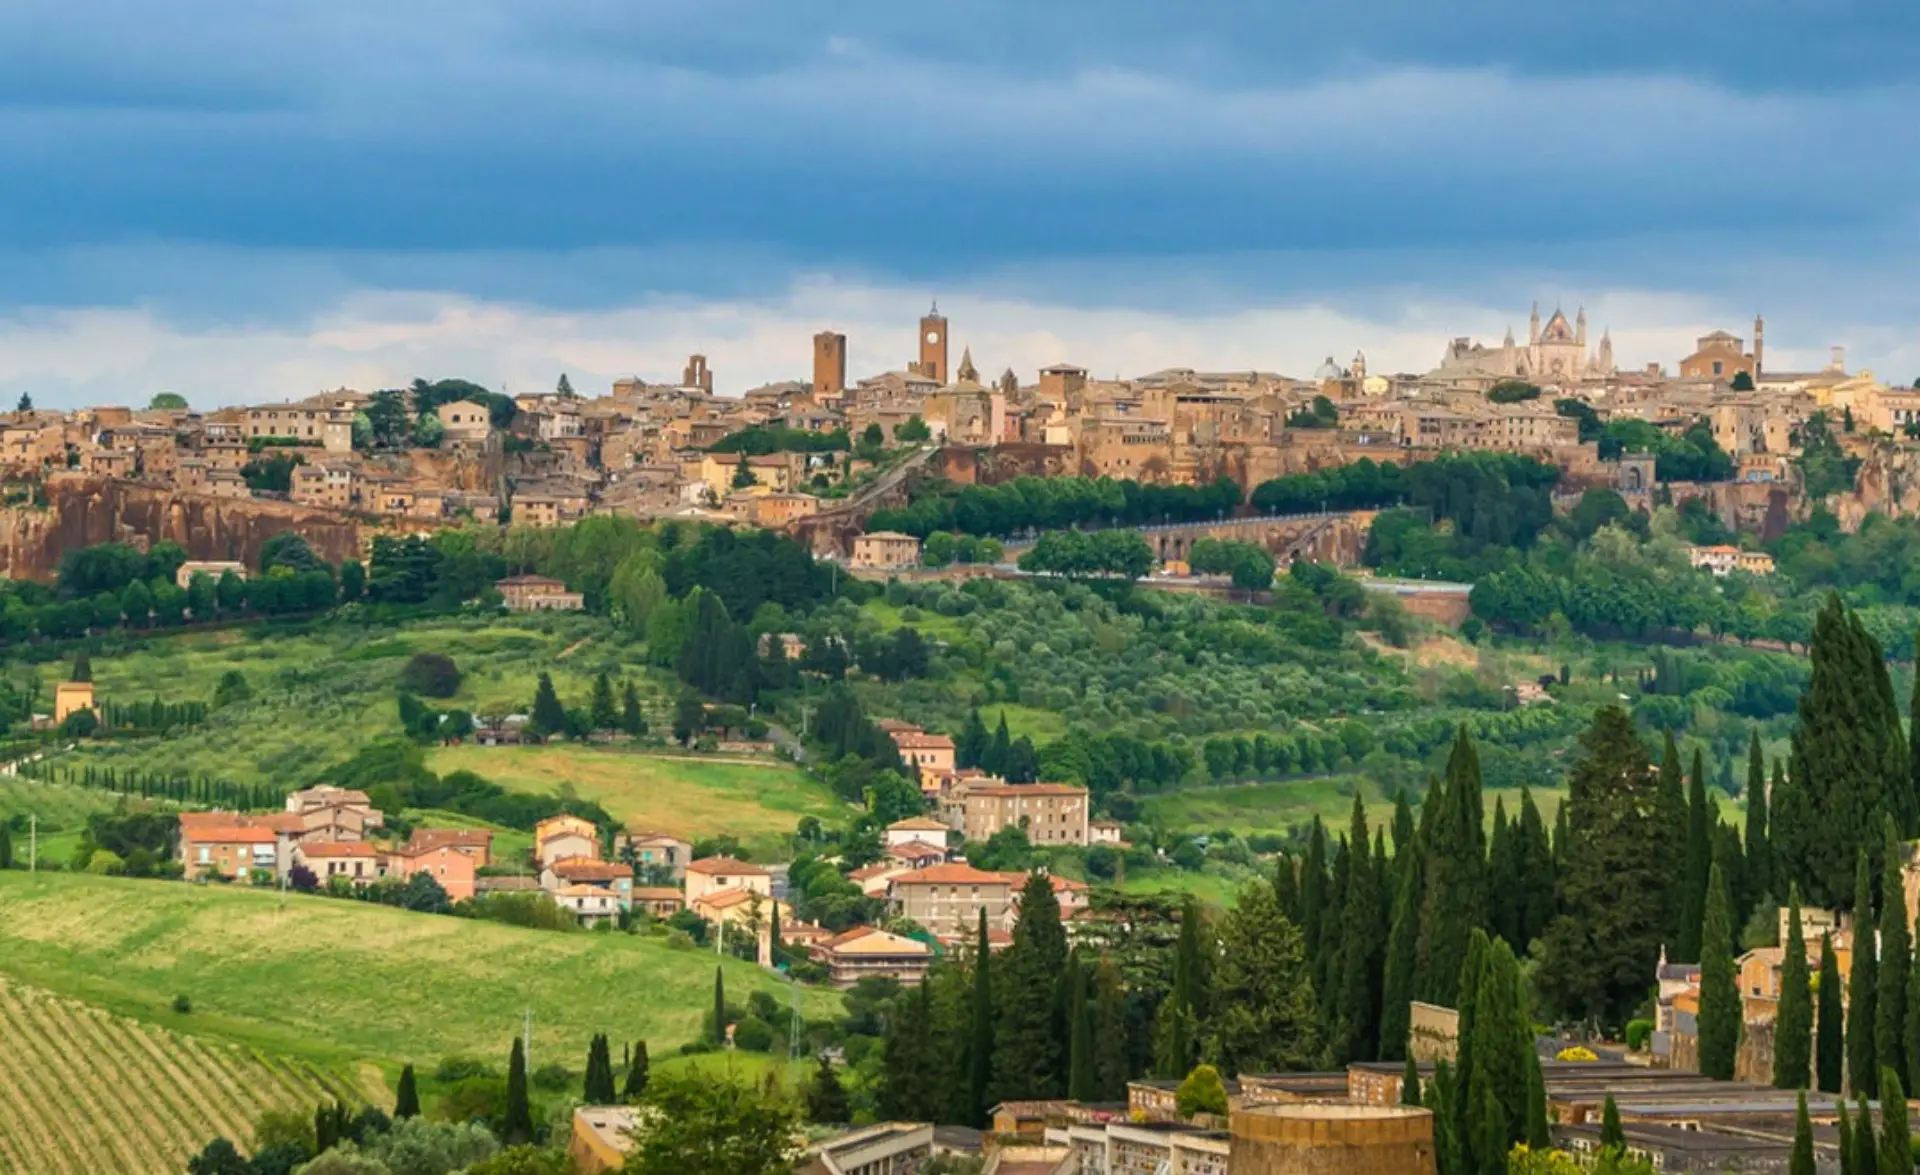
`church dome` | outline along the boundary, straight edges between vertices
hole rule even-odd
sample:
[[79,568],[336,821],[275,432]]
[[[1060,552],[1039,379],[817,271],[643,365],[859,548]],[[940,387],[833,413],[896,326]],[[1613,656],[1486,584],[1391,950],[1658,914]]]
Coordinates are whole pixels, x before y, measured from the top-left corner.
[[1344,378],[1346,373],[1334,360],[1332,356],[1328,356],[1315,371],[1314,376],[1315,381],[1336,380]]

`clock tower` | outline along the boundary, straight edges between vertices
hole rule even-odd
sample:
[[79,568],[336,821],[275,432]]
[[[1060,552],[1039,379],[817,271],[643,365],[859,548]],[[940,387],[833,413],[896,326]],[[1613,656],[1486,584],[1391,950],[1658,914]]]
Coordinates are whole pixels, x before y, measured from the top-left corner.
[[948,382],[948,323],[946,318],[939,314],[936,302],[927,316],[923,316],[919,324],[919,361],[916,366],[919,373],[944,385]]

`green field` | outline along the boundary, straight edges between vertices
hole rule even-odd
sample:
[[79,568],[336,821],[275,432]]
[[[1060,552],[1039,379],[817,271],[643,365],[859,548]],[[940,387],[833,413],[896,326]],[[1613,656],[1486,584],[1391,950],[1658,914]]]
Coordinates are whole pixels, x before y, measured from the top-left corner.
[[737,836],[746,845],[772,851],[785,846],[801,816],[812,815],[829,822],[844,817],[850,810],[796,767],[773,761],[716,761],[603,746],[552,745],[490,748],[475,746],[437,748],[428,755],[428,767],[439,773],[468,769],[508,789],[573,796],[599,803],[618,819],[633,827],[669,832],[692,840],[722,834]]
[[[236,630],[156,638],[121,656],[94,656],[91,666],[98,698],[127,702],[152,698],[211,702],[222,674],[237,669],[252,689],[252,700],[215,711],[203,727],[168,738],[88,745],[62,762],[211,777],[286,787],[304,786],[374,737],[399,732],[396,698],[404,665],[415,651],[452,656],[464,677],[456,697],[430,700],[439,710],[464,709],[478,716],[497,716],[529,709],[539,673],[549,672],[564,703],[584,706],[598,673],[636,680],[651,721],[666,720],[673,696],[664,677],[641,664],[641,650],[605,620],[582,616],[473,617],[421,621],[402,628],[367,628],[343,619],[322,623],[310,631]],[[65,667],[51,664],[42,671],[49,681]]]
[[[144,1023],[341,1070],[366,1061],[393,1069],[408,1061],[428,1066],[449,1055],[501,1058],[530,1011],[536,1054],[576,1059],[593,1033],[606,1031],[616,1040],[647,1039],[658,1057],[695,1037],[711,1000],[715,958],[706,952],[674,950],[660,940],[606,932],[561,933],[409,912],[347,900],[173,882],[145,882],[67,874],[29,876],[16,870],[0,872],[0,976],[81,1000]],[[749,963],[724,962],[730,1000],[741,1001],[756,987],[788,1000],[788,986]],[[833,993],[807,991],[802,1006],[809,1018],[831,1015],[840,1001]],[[192,999],[190,1015],[170,1010],[176,994]]]
[[0,1079],[0,1175],[89,1175],[106,1170],[134,1175],[172,1175],[212,1137],[226,1137],[246,1146],[258,1116],[267,1109],[308,1113],[313,1105],[336,1098],[355,1100],[369,1095],[340,1074],[235,1045],[210,1041],[111,1016],[95,1008],[11,982],[0,982],[0,1032],[8,1042],[7,1062]]
[[[1201,833],[1226,829],[1239,836],[1260,833],[1285,833],[1294,827],[1309,824],[1317,814],[1330,829],[1344,832],[1351,818],[1352,798],[1356,787],[1365,802],[1370,825],[1377,828],[1392,818],[1393,799],[1383,794],[1374,782],[1358,776],[1304,778],[1292,781],[1197,787],[1150,797],[1144,802],[1148,821],[1178,831]],[[1562,788],[1535,788],[1532,795],[1544,821],[1551,825],[1566,792]],[[1482,805],[1490,822],[1496,800],[1504,800],[1510,817],[1518,814],[1520,794],[1516,789],[1485,792]]]

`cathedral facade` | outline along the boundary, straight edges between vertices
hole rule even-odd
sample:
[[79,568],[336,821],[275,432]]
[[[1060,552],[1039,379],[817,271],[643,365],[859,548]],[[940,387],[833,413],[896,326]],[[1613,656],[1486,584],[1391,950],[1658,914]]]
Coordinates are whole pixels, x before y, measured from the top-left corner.
[[1589,355],[1585,309],[1579,309],[1572,324],[1558,308],[1543,326],[1536,302],[1530,317],[1527,345],[1519,346],[1510,328],[1501,345],[1493,348],[1461,336],[1450,341],[1436,375],[1448,379],[1496,381],[1515,379],[1543,385],[1570,385],[1586,379],[1609,377],[1615,372],[1610,335],[1603,331],[1596,351]]

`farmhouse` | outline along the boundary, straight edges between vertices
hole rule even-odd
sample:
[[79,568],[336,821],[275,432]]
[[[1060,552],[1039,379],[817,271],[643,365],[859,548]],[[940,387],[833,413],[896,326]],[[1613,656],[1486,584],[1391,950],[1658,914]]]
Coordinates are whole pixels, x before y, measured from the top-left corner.
[[691,908],[702,899],[723,890],[739,888],[753,891],[770,898],[772,892],[770,876],[766,870],[756,865],[726,857],[712,857],[692,862],[687,866],[683,887],[687,905]]
[[859,979],[870,976],[895,979],[904,984],[918,984],[931,966],[933,951],[928,944],[870,926],[859,926],[810,946],[810,956],[829,969],[831,982],[837,987],[851,988]]
[[469,900],[475,896],[479,861],[471,854],[449,844],[423,845],[410,841],[407,846],[388,855],[385,866],[387,876],[405,880],[417,873],[426,873],[434,879],[454,902]]
[[294,847],[293,862],[310,870],[324,886],[336,877],[345,879],[357,886],[369,884],[378,877],[379,856],[373,845],[360,841],[322,841],[314,843],[300,843]]
[[543,868],[556,861],[572,858],[598,859],[600,853],[599,830],[589,821],[573,815],[559,815],[540,821],[535,827],[535,860]]

